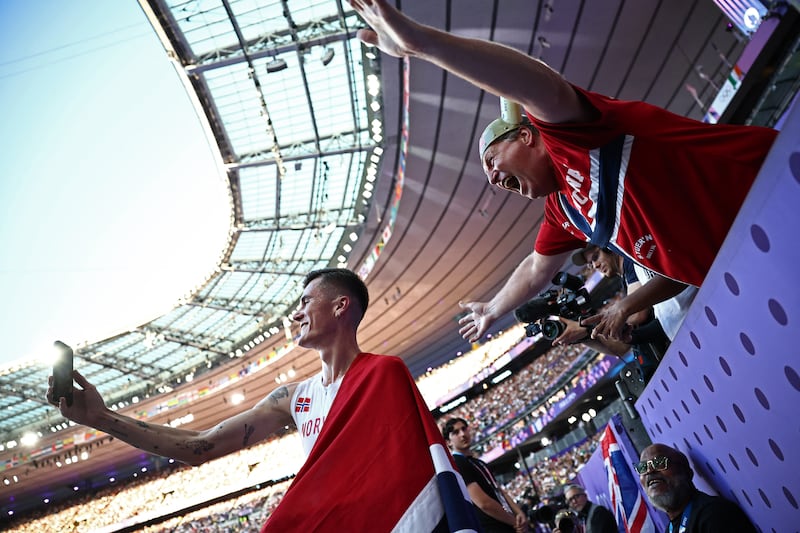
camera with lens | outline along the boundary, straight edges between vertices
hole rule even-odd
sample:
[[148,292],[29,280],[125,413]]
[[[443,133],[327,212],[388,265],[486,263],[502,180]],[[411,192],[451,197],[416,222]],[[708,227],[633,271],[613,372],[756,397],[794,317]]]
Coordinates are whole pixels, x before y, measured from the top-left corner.
[[563,322],[557,319],[546,318],[532,324],[528,324],[526,327],[526,335],[530,337],[541,333],[543,337],[549,340],[553,340],[560,336],[566,328]]
[[553,526],[556,512],[553,506],[544,504],[530,509],[527,513],[527,516],[530,521]]
[[560,533],[577,533],[583,531],[581,522],[577,515],[572,510],[561,510],[556,514],[554,522],[556,527]]
[[562,533],[581,533],[583,529],[582,521],[579,518],[573,511],[569,509],[562,495],[558,497],[548,500],[548,504],[544,504],[529,510],[527,514],[530,521],[539,523],[547,526],[552,529],[557,529]]
[[553,340],[563,333],[565,326],[560,320],[547,318],[554,315],[573,320],[578,320],[583,317],[594,313],[594,308],[588,292],[584,286],[583,278],[564,272],[560,272],[551,280],[554,285],[562,287],[562,291],[551,289],[522,305],[515,310],[515,317],[521,322],[526,323],[526,335],[530,337],[541,333],[547,340]]

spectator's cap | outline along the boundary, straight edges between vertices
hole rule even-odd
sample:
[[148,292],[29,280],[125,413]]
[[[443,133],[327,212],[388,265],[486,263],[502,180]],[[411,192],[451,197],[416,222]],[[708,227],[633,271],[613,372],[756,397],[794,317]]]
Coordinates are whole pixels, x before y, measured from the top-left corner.
[[574,265],[579,266],[583,266],[589,264],[586,258],[586,252],[593,251],[599,248],[595,245],[590,244],[584,248],[580,249],[573,253],[572,257],[572,261]]
[[479,140],[479,152],[481,161],[487,148],[499,139],[508,133],[517,130],[522,124],[530,124],[527,118],[524,114],[521,106],[517,103],[501,98],[501,118],[496,119],[489,124],[484,130]]

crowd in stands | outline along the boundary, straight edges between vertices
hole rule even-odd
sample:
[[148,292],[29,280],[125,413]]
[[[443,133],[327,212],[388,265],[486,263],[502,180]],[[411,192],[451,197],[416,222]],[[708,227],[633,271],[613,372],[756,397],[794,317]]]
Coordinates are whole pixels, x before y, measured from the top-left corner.
[[498,434],[498,429],[522,415],[543,400],[564,374],[577,363],[578,357],[585,349],[580,345],[556,346],[504,381],[491,388],[484,394],[467,402],[447,413],[447,417],[454,416],[464,418],[473,430],[473,441],[478,442],[490,436],[495,436],[502,441],[503,436]]
[[[287,481],[235,500],[227,501],[166,521],[156,526],[151,526],[144,529],[145,533],[231,533],[235,532],[248,533],[257,533],[261,525],[276,507],[290,482]],[[580,467],[587,461],[598,445],[599,434],[558,455],[542,461],[532,466],[530,476],[522,470],[502,486],[518,503],[524,503],[526,494],[536,493],[545,501],[560,495],[563,486],[572,481]],[[531,486],[531,478],[536,482],[535,492]]]
[[[257,531],[279,502],[290,481],[282,481],[259,490],[243,493],[243,489],[289,478],[299,469],[305,459],[293,433],[196,467],[176,466],[154,473],[141,475],[133,482],[121,482],[96,491],[88,492],[79,500],[74,499],[60,507],[53,506],[44,514],[14,525],[9,531],[28,533],[44,531],[112,531],[126,524],[141,523],[185,509],[197,509],[146,527],[145,531],[155,533],[170,531],[199,533],[237,531]],[[557,385],[563,396],[563,383],[568,375],[572,384],[581,378],[580,366],[586,362],[583,346],[565,346],[552,349],[504,381],[445,415],[464,417],[477,429],[476,441],[490,437],[487,446],[493,446],[505,438],[504,432],[497,430],[527,411],[529,416],[546,407],[545,398],[558,398],[553,389]],[[558,488],[571,478],[579,466],[587,459],[596,444],[592,440],[559,456],[532,466],[532,476],[540,484],[537,490],[546,492]],[[428,393],[443,397],[448,391],[430,386],[436,381],[453,383],[446,370],[454,368],[459,375],[467,368],[473,368],[470,380],[482,372],[473,370],[477,361],[485,365],[494,362],[519,340],[518,332],[512,332],[505,340],[477,355],[470,354],[424,376]],[[528,476],[521,473],[507,484],[511,496],[519,497],[530,484]],[[223,497],[234,493],[244,494],[228,500]]]
[[78,500],[71,500],[60,507],[53,507],[44,515],[14,526],[9,531],[28,533],[39,533],[43,531],[115,531],[113,526],[129,523],[140,523],[152,518],[166,515],[176,510],[188,508],[261,483],[291,477],[298,471],[305,458],[293,433],[195,467],[182,466],[155,473],[139,475],[133,482],[122,482],[94,492],[88,492]]
[[458,388],[474,385],[487,377],[486,372],[490,372],[494,363],[508,354],[509,350],[524,340],[526,336],[524,326],[517,325],[482,344],[474,346],[472,350],[464,354],[459,354],[444,365],[434,368],[430,368],[416,380],[417,386],[429,407],[433,408],[438,400],[447,396]]
[[291,481],[287,480],[269,487],[258,490],[233,499],[223,501],[167,520],[156,525],[148,526],[142,530],[146,533],[258,533],[264,522],[276,508]]
[[[599,443],[600,433],[597,433],[583,442],[563,452],[529,466],[530,470],[530,476],[522,470],[502,485],[511,497],[520,502],[524,501],[524,495],[532,493],[537,494],[543,499],[552,498],[561,493],[563,486],[571,482],[579,470],[589,459]],[[535,491],[531,484],[531,478],[535,484]]]

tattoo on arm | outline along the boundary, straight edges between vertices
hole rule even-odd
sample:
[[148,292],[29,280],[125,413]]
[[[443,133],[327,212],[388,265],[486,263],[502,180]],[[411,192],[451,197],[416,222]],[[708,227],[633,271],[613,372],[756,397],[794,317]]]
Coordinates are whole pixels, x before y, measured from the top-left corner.
[[246,424],[245,425],[245,429],[244,436],[242,444],[243,447],[247,447],[249,442],[250,437],[251,437],[255,430],[254,426]]
[[[127,440],[129,436],[129,432],[124,430],[119,420],[114,420],[112,426],[107,429],[106,432],[114,436],[123,440]],[[137,425],[145,429],[149,429],[149,426],[145,423],[137,420]]]
[[178,445],[190,449],[194,455],[201,455],[214,449],[214,444],[206,440],[197,440],[199,441],[185,442],[184,441],[183,445]]
[[278,405],[280,400],[288,397],[289,395],[288,389],[286,386],[282,386],[274,390],[269,396],[268,396],[273,405]]

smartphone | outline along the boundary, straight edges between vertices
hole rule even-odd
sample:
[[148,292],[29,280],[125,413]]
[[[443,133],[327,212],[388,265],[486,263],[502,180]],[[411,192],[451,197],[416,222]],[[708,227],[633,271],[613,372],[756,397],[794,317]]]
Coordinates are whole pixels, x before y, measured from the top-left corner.
[[74,353],[72,348],[68,345],[60,341],[55,341],[54,343],[57,353],[53,368],[53,401],[57,405],[61,397],[65,398],[68,406],[71,406],[73,402],[73,365]]

